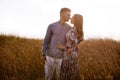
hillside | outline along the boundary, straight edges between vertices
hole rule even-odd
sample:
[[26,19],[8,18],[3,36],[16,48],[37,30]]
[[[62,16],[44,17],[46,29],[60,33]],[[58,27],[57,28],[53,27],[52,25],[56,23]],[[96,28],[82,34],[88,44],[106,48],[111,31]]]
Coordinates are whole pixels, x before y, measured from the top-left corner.
[[[30,39],[13,36],[10,36],[0,35],[0,76],[0,80],[44,80],[44,69],[43,64],[41,60],[41,54],[42,40],[36,39]],[[99,80],[120,80],[120,42],[110,39],[87,39],[89,40],[85,40],[79,44],[79,52],[80,70],[80,74],[82,80]]]

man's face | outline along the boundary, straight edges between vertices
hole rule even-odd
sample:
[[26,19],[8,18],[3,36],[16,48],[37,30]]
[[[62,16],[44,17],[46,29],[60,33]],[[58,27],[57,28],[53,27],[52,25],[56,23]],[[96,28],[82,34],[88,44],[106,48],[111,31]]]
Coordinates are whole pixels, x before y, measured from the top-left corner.
[[69,21],[71,15],[70,11],[67,11],[63,13],[62,16],[65,21]]

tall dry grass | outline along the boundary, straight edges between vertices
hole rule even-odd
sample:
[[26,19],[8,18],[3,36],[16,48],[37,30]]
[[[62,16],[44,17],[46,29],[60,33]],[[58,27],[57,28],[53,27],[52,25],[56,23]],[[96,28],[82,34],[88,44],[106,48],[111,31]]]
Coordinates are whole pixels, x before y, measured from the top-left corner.
[[[10,36],[0,35],[0,80],[44,80],[44,68],[41,59],[41,52],[42,40],[32,39],[23,38],[12,36]],[[120,80],[120,42],[110,39],[90,39],[84,41],[79,44],[79,53],[80,71],[80,75],[82,80]]]
[[79,48],[80,60],[79,58],[80,63],[80,67],[81,75],[83,79],[88,80],[88,79],[91,80],[120,80],[120,42],[110,39],[88,39],[90,40],[86,40],[80,43]]
[[8,36],[0,35],[0,80],[34,80],[39,77],[43,77],[44,76],[43,65],[41,61],[41,49],[42,41],[40,40],[29,39],[16,37],[12,36]]

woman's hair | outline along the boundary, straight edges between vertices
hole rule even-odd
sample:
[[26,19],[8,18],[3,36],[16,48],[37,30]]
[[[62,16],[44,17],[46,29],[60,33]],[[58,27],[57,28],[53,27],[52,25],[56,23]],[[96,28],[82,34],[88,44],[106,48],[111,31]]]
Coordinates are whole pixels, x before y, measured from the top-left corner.
[[73,23],[75,28],[76,26],[77,32],[77,36],[79,40],[81,38],[84,37],[83,28],[83,16],[79,14],[74,14],[73,17]]

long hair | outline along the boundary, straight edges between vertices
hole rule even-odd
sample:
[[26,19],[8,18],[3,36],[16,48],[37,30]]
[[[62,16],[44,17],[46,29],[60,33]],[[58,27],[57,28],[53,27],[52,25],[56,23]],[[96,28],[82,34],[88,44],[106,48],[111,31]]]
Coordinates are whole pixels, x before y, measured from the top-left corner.
[[74,27],[76,27],[77,33],[78,40],[79,39],[84,37],[83,28],[83,16],[79,14],[75,14],[74,13],[73,18],[74,22],[73,20]]

